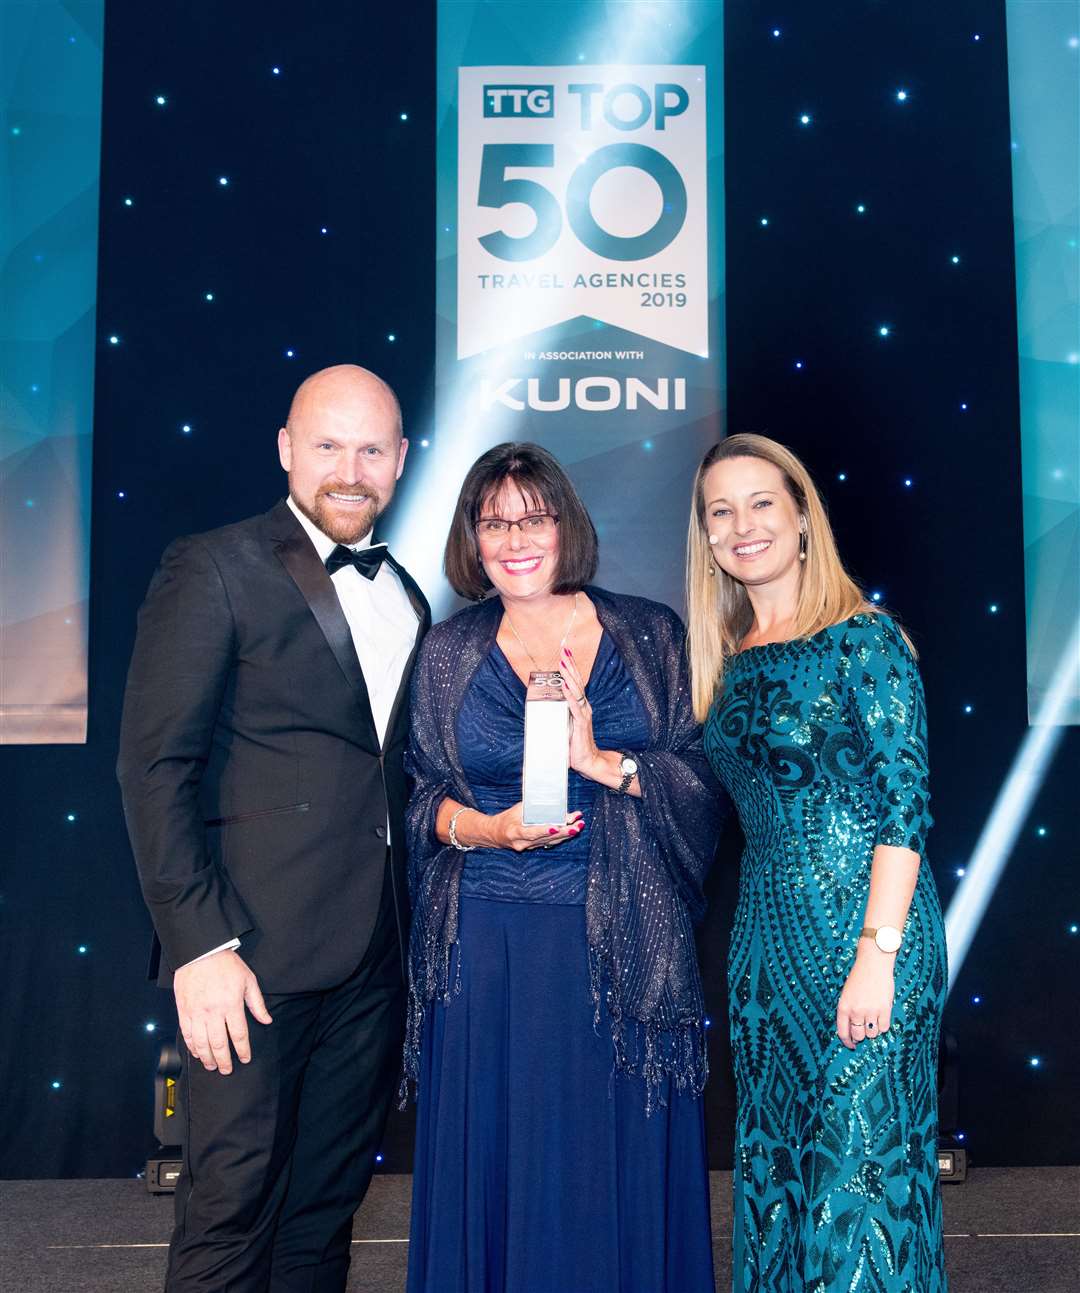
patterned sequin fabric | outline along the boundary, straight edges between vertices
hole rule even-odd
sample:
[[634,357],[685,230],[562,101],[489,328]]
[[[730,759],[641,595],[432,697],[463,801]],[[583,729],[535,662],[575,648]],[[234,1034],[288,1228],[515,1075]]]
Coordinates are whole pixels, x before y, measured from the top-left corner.
[[946,985],[945,942],[940,906],[930,869],[922,864],[895,970],[896,997],[891,1030],[848,1051],[835,1035],[838,997],[853,964],[868,893],[873,852],[878,842],[924,853],[929,825],[925,705],[918,671],[904,640],[887,616],[860,615],[803,640],[747,648],[728,663],[723,690],[705,725],[705,751],[738,810],[746,842],[729,961],[730,1021],[738,1100],[735,1173],[734,1288],[760,1293],[942,1293],[946,1290],[936,1152],[936,1074],[939,1023]]

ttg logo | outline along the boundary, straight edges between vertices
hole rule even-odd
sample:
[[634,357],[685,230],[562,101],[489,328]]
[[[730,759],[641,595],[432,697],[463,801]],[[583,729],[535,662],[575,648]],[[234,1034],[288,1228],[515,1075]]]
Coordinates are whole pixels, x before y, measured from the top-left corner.
[[554,116],[554,85],[484,85],[483,90],[484,118],[550,118]]

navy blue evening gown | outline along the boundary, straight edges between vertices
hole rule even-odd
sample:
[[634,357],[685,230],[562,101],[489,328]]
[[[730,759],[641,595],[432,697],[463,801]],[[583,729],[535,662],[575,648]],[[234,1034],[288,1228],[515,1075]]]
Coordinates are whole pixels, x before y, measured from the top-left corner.
[[[423,1026],[408,1293],[711,1293],[714,1288],[702,1100],[666,1084],[662,1101],[648,1117],[642,1080],[613,1072],[612,1032],[605,1018],[594,1028],[586,940],[585,896],[590,804],[603,789],[571,772],[570,808],[583,811],[587,825],[581,836],[549,851],[477,850],[467,856],[461,882],[459,939],[453,952],[451,1004],[433,1001]],[[467,691],[457,722],[458,749],[468,783],[482,811],[498,812],[519,801],[525,689],[496,644],[485,658]],[[648,716],[610,636],[604,632],[588,688],[599,748],[636,750],[648,744]]]

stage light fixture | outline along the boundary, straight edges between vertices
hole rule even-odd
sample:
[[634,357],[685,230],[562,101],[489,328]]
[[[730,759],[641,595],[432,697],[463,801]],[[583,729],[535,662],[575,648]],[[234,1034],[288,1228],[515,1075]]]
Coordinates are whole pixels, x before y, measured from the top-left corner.
[[949,1145],[939,1142],[937,1153],[939,1180],[943,1183],[960,1183],[966,1180],[967,1170],[967,1157],[966,1150],[960,1145]]
[[170,1042],[161,1047],[154,1083],[154,1134],[160,1145],[159,1152],[148,1159],[145,1170],[145,1182],[149,1194],[174,1193],[182,1165],[182,1155],[179,1146],[179,1128],[183,1119],[183,1107],[179,1100],[180,1092],[177,1084],[181,1069],[181,1060],[176,1046]]

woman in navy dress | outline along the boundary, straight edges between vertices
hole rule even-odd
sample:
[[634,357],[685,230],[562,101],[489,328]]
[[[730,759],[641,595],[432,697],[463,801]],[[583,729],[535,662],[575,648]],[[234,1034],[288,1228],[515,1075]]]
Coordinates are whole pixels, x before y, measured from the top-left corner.
[[[690,923],[702,913],[701,885],[716,839],[718,794],[692,713],[681,623],[667,607],[590,587],[596,561],[596,533],[568,478],[550,454],[533,444],[503,444],[483,455],[468,473],[456,509],[445,558],[448,577],[461,596],[488,598],[434,628],[424,641],[414,680],[409,768],[416,782],[408,817],[413,922],[406,1073],[418,1085],[418,1119],[408,1277],[408,1293],[713,1293],[713,1271],[701,1090],[706,1076],[703,1005]],[[522,825],[521,784],[525,692],[530,672],[559,669],[571,713],[569,812],[564,822],[542,827]]]
[[823,506],[804,466],[783,446],[758,435],[734,435],[708,452],[696,479],[689,554],[690,643],[696,709],[704,719],[707,754],[736,805],[746,840],[729,960],[731,1036],[737,1086],[733,1287],[746,1293],[944,1293],[946,1285],[936,1147],[938,1030],[946,983],[944,930],[934,880],[923,858],[929,827],[926,706],[913,651],[893,619],[867,601],[841,565]]

